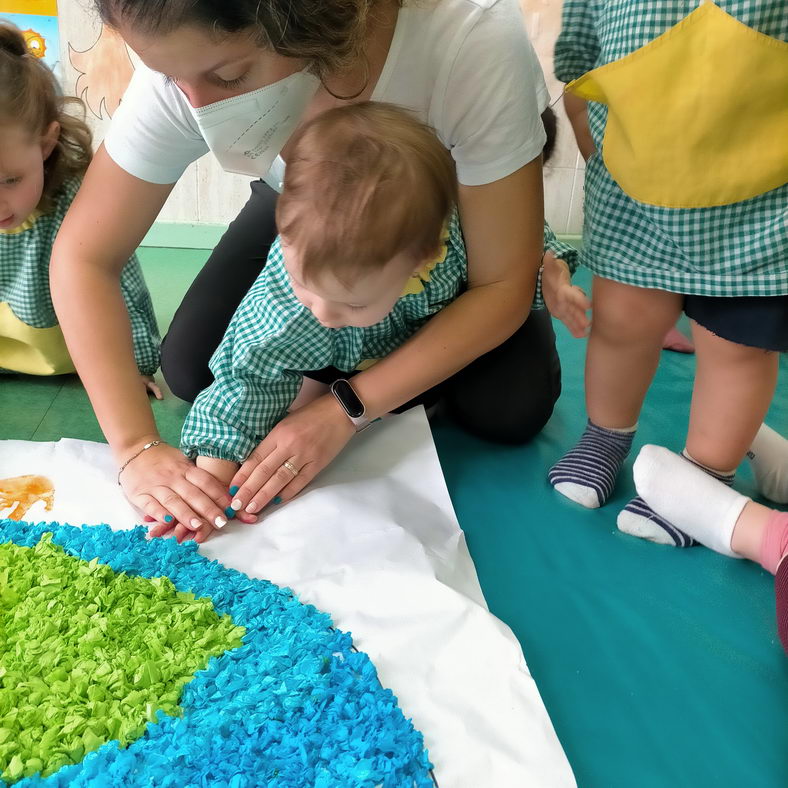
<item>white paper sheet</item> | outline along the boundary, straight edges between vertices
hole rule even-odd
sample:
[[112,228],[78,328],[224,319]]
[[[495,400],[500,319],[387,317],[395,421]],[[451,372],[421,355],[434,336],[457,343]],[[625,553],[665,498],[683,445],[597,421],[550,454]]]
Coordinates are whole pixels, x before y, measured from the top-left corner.
[[[338,460],[299,499],[270,512],[258,526],[232,524],[200,548],[204,554],[253,577],[264,578],[295,590],[302,599],[331,614],[338,627],[352,633],[356,646],[371,656],[383,684],[396,692],[402,709],[424,734],[440,788],[513,788],[575,785],[574,778],[517,642],[509,628],[488,612],[464,538],[455,517],[422,408],[378,424],[358,436]],[[115,469],[106,445],[64,439],[58,443],[0,441],[0,479],[30,473],[49,477],[55,485],[55,507],[49,513],[38,503],[24,518],[32,522],[53,521],[74,524],[105,522],[120,530],[141,522],[138,513],[127,504],[115,481]]]

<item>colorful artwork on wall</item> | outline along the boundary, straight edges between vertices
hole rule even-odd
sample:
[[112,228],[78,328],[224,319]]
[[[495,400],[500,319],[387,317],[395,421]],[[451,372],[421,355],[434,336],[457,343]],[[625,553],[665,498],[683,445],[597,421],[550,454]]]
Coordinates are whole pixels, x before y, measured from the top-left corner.
[[9,21],[22,30],[31,54],[44,60],[53,70],[60,80],[62,76],[60,68],[60,40],[58,24],[57,5],[55,0],[0,0],[0,19]]
[[113,116],[119,104],[133,73],[134,68],[125,44],[118,33],[103,25],[98,38],[90,47],[83,51],[76,50],[69,42],[69,60],[72,66],[79,75],[76,84],[75,92],[85,103],[91,113],[101,120]]

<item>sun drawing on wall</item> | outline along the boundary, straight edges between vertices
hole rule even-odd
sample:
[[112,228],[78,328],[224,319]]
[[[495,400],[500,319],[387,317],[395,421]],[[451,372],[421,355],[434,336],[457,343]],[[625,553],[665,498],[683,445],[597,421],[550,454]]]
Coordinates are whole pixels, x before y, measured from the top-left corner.
[[41,59],[45,57],[47,49],[46,43],[44,38],[41,34],[30,28],[22,31],[29,52],[37,58]]

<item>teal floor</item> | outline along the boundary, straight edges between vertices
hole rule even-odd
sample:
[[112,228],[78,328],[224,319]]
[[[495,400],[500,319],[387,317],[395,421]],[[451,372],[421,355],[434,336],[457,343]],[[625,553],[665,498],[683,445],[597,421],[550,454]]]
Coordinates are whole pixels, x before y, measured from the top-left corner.
[[[771,578],[753,564],[725,559],[701,548],[681,550],[653,545],[618,533],[614,516],[633,494],[629,462],[614,499],[600,511],[586,511],[553,493],[544,480],[547,467],[578,437],[584,423],[582,380],[584,342],[573,340],[558,326],[559,347],[564,369],[564,391],[552,420],[532,446],[505,449],[478,441],[439,421],[433,429],[449,488],[491,610],[511,627],[521,641],[529,666],[581,787],[652,788],[713,785],[717,788],[785,788],[788,784],[788,663],[776,639]],[[74,379],[34,379],[11,376],[0,379],[0,438],[55,440],[62,436],[98,440],[102,436],[80,384]],[[652,441],[679,450],[683,445],[694,359],[666,353],[645,407],[636,446]],[[207,255],[203,252],[147,249],[140,254],[162,326],[167,325],[192,276]],[[164,438],[175,442],[186,406],[171,396],[154,406]],[[788,429],[788,363],[784,357],[778,397],[768,419],[777,429]],[[745,467],[736,486],[752,493],[752,479]]]
[[[80,382],[75,376],[48,378],[3,375],[0,379],[0,439],[52,441],[63,437],[102,441],[103,436]],[[163,330],[169,323],[193,277],[210,254],[204,250],[158,249],[142,249],[139,254],[149,288],[154,297],[154,303],[159,325]],[[177,443],[183,419],[188,411],[188,405],[169,394],[162,402],[154,402],[157,422],[165,440]],[[161,375],[156,378],[162,386]]]

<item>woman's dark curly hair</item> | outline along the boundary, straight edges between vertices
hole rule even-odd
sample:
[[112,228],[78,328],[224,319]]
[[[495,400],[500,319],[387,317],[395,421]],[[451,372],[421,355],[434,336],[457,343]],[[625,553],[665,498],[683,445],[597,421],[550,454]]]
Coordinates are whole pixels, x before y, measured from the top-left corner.
[[127,24],[146,34],[166,34],[186,24],[202,26],[221,34],[249,31],[260,46],[287,57],[303,58],[310,62],[313,72],[321,77],[341,70],[354,62],[361,54],[369,13],[378,0],[94,0],[103,22],[114,28]]

